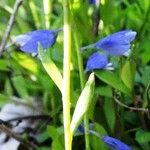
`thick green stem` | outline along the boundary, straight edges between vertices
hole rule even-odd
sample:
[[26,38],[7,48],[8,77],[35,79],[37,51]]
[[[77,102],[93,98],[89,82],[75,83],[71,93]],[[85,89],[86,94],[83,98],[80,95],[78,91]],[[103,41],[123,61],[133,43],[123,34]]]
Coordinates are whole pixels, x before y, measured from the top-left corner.
[[[75,43],[77,54],[78,63],[79,69],[80,81],[81,89],[83,89],[85,84],[85,78],[83,66],[83,61],[82,56],[80,50],[80,45],[78,39],[79,39],[77,35],[77,31],[75,31],[74,36]],[[85,136],[85,144],[86,150],[90,150],[89,133],[88,135],[89,128],[88,117],[87,113],[85,113],[84,118],[84,122]]]
[[72,136],[70,130],[70,72],[71,54],[71,30],[70,15],[69,0],[65,0],[63,1],[64,17],[64,50],[63,71],[63,87],[62,91],[63,109],[64,128],[65,140],[65,150],[71,150],[72,146]]

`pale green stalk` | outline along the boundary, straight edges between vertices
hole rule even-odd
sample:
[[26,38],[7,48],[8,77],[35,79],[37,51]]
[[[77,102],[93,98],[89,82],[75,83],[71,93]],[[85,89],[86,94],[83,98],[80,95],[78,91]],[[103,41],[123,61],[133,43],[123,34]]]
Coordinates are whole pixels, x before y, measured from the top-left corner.
[[63,81],[62,92],[63,110],[64,127],[65,141],[65,150],[71,150],[72,146],[72,136],[70,130],[70,72],[71,54],[71,28],[70,15],[69,0],[63,0],[64,19],[64,28],[63,26],[64,32],[64,52],[63,69]]
[[90,150],[90,146],[89,133],[88,134],[89,130],[89,122],[88,113],[85,113],[84,118],[84,122],[85,136],[85,148],[86,150]]
[[45,23],[46,29],[49,29],[50,27],[50,23],[52,8],[52,0],[43,0],[44,14],[45,19]]

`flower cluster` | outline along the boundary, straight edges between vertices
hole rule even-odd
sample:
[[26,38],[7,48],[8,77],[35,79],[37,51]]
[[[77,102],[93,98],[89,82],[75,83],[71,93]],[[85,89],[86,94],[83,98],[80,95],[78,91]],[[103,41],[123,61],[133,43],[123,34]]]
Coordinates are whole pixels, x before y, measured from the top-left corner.
[[[108,61],[107,55],[121,56],[122,55],[128,56],[130,52],[131,42],[135,39],[136,33],[135,31],[129,30],[125,30],[123,31],[117,32],[110,35],[104,38],[93,44],[91,44],[87,46],[81,48],[82,51],[89,48],[93,48],[99,51],[101,50],[106,53],[105,54],[105,55],[97,52],[92,54],[89,58],[87,62],[86,70],[88,71],[92,71],[96,69],[109,69],[110,67],[110,63]],[[112,70],[112,67],[111,68]]]
[[[89,57],[86,67],[86,72],[91,71],[93,71],[97,69],[106,69],[113,70],[112,63],[109,63],[108,59],[108,55],[120,56],[123,55],[128,56],[130,52],[131,42],[135,39],[136,33],[135,31],[129,30],[125,30],[123,31],[117,32],[110,35],[102,39],[95,43],[81,48],[82,51],[89,48],[93,48],[99,51],[94,53]],[[56,40],[58,32],[62,30],[63,29],[59,29],[57,30],[38,30],[30,32],[26,34],[17,36],[15,40],[16,44],[18,44],[19,45],[21,50],[27,53],[37,54],[38,52],[38,43],[40,43],[42,45],[43,49],[46,49],[53,46]],[[100,50],[104,52],[106,53],[101,55]]]

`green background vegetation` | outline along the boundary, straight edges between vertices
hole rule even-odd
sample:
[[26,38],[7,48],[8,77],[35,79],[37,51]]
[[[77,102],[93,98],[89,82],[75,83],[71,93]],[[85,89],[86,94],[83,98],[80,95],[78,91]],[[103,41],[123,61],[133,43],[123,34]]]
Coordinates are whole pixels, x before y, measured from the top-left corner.
[[[117,104],[114,100],[115,95],[123,103],[131,107],[150,108],[149,88],[150,84],[150,0],[102,0],[98,10],[94,5],[89,5],[86,0],[72,0],[72,11],[74,15],[74,20],[75,24],[72,25],[72,33],[78,32],[79,39],[81,46],[87,45],[95,42],[101,38],[111,33],[125,29],[131,29],[137,32],[136,40],[133,42],[132,53],[128,59],[123,57],[112,57],[110,58],[115,67],[115,71],[96,71],[96,84],[94,96],[91,107],[89,112],[90,118],[94,123],[94,129],[102,135],[108,135],[120,139],[129,145],[135,150],[150,150],[150,119],[149,114],[142,111],[133,111]],[[21,101],[31,104],[35,101],[40,104],[39,108],[46,114],[52,117],[52,121],[50,123],[42,122],[42,129],[35,140],[36,140],[40,150],[48,150],[50,146],[54,150],[59,150],[63,149],[62,114],[62,108],[61,93],[54,83],[45,71],[39,59],[37,58],[21,52],[16,45],[10,46],[13,41],[15,36],[37,29],[57,29],[63,26],[63,13],[62,0],[50,0],[48,17],[44,11],[45,9],[43,4],[47,2],[47,0],[25,0],[17,13],[16,20],[11,32],[7,45],[9,46],[0,58],[0,107],[2,107],[8,103],[12,103],[12,97],[14,96],[19,97]],[[73,111],[74,108],[81,91],[77,59],[74,42],[72,46],[71,91],[71,110]],[[5,30],[15,1],[13,0],[0,0],[0,41],[2,38]],[[53,60],[62,73],[63,59],[63,33],[60,32],[58,36],[57,41],[53,47],[49,51],[49,56]],[[91,135],[90,140],[91,150],[108,150],[101,140]],[[73,149],[84,149],[84,135],[75,136],[73,142]],[[92,50],[90,50],[83,53],[84,66],[86,64],[86,60],[92,52]],[[98,32],[95,32],[95,25],[96,21],[95,16],[99,17],[101,20],[98,28]]]

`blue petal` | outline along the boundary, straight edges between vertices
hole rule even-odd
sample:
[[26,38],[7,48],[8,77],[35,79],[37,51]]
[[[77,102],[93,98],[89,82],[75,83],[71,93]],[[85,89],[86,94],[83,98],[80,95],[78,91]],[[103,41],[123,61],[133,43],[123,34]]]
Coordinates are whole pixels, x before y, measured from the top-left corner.
[[118,42],[118,38],[127,41],[125,40],[132,42],[130,41],[134,40],[135,36],[136,36],[136,32],[131,30],[122,30],[124,31],[120,31],[112,34],[104,38],[105,40],[105,38],[109,39],[109,38],[113,40],[117,40]]
[[20,36],[16,36],[15,40],[16,44],[19,44],[17,45],[22,46],[28,42],[31,38],[31,36],[27,35],[18,35]]
[[40,43],[42,45],[43,49],[46,49],[50,47],[55,43],[57,35],[57,32],[50,30],[35,30],[37,31],[33,31],[26,34],[17,36],[15,42],[19,45],[21,50],[28,53],[37,53],[38,51],[38,43]]
[[89,58],[87,62],[86,69],[86,71],[92,71],[96,69],[106,69],[108,64],[108,59],[106,55],[98,53],[98,52],[94,53],[89,57]]
[[112,150],[131,150],[131,148],[127,145],[119,140],[108,136],[103,136],[102,139],[105,144],[107,144],[108,147]]
[[110,35],[104,38],[96,43],[95,44],[95,48],[100,49],[105,51],[109,54],[114,55],[122,55],[128,51],[129,51],[131,45],[130,42],[135,39],[136,33],[135,31],[127,30],[123,30],[125,31],[121,31]]
[[101,49],[106,51],[108,54],[113,55],[122,55],[130,49],[130,44],[124,44],[126,45],[121,44],[119,45],[118,43],[114,43],[114,40],[112,43],[111,41],[109,42],[110,41],[106,42],[102,44],[100,45],[102,46],[98,46],[102,48]]

